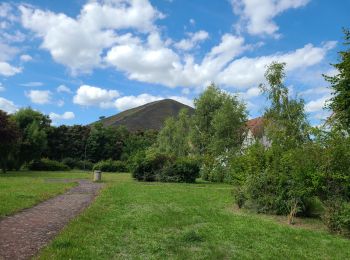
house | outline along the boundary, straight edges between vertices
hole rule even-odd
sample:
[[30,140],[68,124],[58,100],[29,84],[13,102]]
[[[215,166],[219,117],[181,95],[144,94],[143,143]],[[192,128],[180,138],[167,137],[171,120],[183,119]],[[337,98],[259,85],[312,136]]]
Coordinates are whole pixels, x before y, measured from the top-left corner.
[[264,129],[264,121],[263,117],[258,117],[247,121],[246,126],[247,132],[244,140],[242,145],[243,149],[248,147],[258,141],[264,145],[265,147],[269,147],[271,144],[266,135]]

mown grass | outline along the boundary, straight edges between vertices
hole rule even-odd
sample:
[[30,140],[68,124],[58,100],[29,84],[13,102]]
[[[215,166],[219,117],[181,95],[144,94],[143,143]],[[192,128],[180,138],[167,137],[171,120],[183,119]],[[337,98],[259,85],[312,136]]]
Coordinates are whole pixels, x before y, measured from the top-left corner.
[[0,174],[0,218],[14,213],[20,210],[31,207],[39,203],[64,192],[75,185],[74,180],[68,183],[60,182],[51,182],[47,179],[66,178],[64,179],[79,178],[86,178],[88,174],[79,172],[10,172],[6,174]]
[[254,214],[236,214],[232,208],[231,186],[221,184],[184,184],[142,183],[133,181],[128,174],[103,174],[108,185],[101,193],[92,206],[69,224],[63,231],[37,258],[42,259],[230,259],[234,258],[245,259],[267,258],[276,259],[350,259],[350,240],[321,231],[290,227]]

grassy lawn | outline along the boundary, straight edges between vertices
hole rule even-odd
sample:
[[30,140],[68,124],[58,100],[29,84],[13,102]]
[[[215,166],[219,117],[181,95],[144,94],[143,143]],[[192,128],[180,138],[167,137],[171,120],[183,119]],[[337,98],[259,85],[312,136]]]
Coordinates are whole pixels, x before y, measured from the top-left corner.
[[314,230],[290,227],[279,223],[272,219],[252,214],[237,214],[233,209],[230,185],[219,184],[184,184],[140,183],[133,181],[128,174],[104,174],[107,186],[93,204],[81,215],[70,223],[56,239],[46,248],[41,252],[40,259],[230,259],[235,258],[306,259],[350,259],[350,240],[333,235],[321,230]]
[[51,182],[47,179],[66,178],[85,178],[89,176],[85,173],[73,172],[11,172],[6,174],[0,174],[0,218],[14,213],[22,209],[31,207],[40,202],[59,194],[76,185],[73,179],[71,183],[56,182]]

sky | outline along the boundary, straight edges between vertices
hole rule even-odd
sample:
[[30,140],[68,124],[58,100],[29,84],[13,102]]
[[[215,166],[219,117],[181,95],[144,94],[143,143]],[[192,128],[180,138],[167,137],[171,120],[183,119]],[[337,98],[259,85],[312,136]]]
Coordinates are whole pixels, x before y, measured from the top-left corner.
[[191,0],[104,0],[97,1],[75,0],[67,1],[25,0],[21,1],[0,1],[0,109],[12,114],[22,107],[30,107],[50,116],[54,125],[88,124],[95,121],[101,116],[109,116],[130,108],[168,97],[193,107],[193,101],[212,82],[222,89],[237,96],[246,103],[250,118],[261,116],[268,104],[258,87],[260,83],[264,83],[264,74],[267,65],[274,61],[286,63],[286,85],[292,98],[304,98],[309,121],[314,125],[320,124],[331,112],[322,109],[332,95],[328,83],[324,81],[322,74],[336,75],[337,71],[329,64],[338,62],[338,52],[344,49],[342,27],[350,28],[350,1],[344,0]]

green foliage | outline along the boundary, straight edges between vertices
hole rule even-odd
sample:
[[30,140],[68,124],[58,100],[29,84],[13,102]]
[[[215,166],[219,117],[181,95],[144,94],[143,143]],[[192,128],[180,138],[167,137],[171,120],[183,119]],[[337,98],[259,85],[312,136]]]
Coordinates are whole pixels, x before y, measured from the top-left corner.
[[66,165],[71,169],[75,169],[76,167],[76,160],[75,160],[72,158],[66,157],[68,158],[64,158],[62,161],[62,163]]
[[260,85],[261,89],[267,96],[271,104],[269,108],[267,108],[264,115],[265,131],[270,141],[275,145],[281,146],[284,151],[301,145],[309,139],[308,133],[309,127],[304,109],[304,100],[289,99],[288,94],[288,88],[284,85],[283,81],[285,77],[284,69],[285,67],[285,63],[278,63],[274,62],[270,65],[269,65],[265,74],[266,79],[269,85]]
[[339,233],[344,235],[348,237],[350,237],[350,203],[345,201],[335,200],[331,200],[333,201],[328,201],[324,204],[326,205],[325,209],[325,214],[323,215],[323,219],[328,228],[333,232]]
[[164,126],[160,132],[159,132],[156,144],[157,149],[161,153],[171,154],[175,156],[187,156],[190,152],[191,147],[190,146],[190,138],[189,134],[191,129],[192,123],[187,109],[182,109],[177,118],[169,117],[165,122]]
[[89,136],[90,132],[90,126],[84,126],[78,125],[68,126],[62,125],[58,127],[50,127],[47,134],[48,144],[47,148],[44,154],[48,157],[52,159],[58,160],[62,160],[67,157],[72,158],[76,160],[80,160],[85,159],[86,155],[86,148],[87,140]]
[[157,176],[157,180],[164,182],[194,183],[199,176],[199,170],[200,170],[198,161],[194,159],[188,157],[184,158],[178,158],[174,161],[167,164],[166,163],[164,168],[160,170]]
[[34,160],[29,163],[28,163],[27,167],[29,170],[38,171],[69,171],[70,169],[68,166],[60,162],[52,160],[46,158],[42,158],[44,159]]
[[222,153],[236,149],[239,149],[243,139],[243,127],[246,121],[246,109],[244,104],[239,101],[237,97],[228,94],[212,84],[201,94],[199,98],[194,100],[195,108],[195,113],[193,119],[193,125],[191,133],[191,139],[197,153],[202,155],[206,154],[219,155]]
[[92,162],[85,160],[79,160],[81,161],[77,161],[75,166],[77,169],[89,171],[93,169],[94,164]]
[[5,111],[0,110],[0,167],[4,173],[5,172],[6,172],[10,158],[13,153],[16,149],[20,139],[20,135],[19,130],[16,124]]
[[159,153],[160,152],[148,152],[144,158],[137,157],[136,164],[133,170],[132,174],[133,178],[134,178],[139,181],[157,181],[157,177],[162,169],[164,168],[166,164],[174,160],[174,158],[168,155]]
[[93,170],[100,170],[104,172],[125,172],[127,171],[127,167],[125,162],[121,161],[114,161],[110,159],[109,160],[101,161],[97,163],[93,166]]
[[[339,52],[340,61],[336,64],[333,64],[334,68],[337,70],[338,74],[333,76],[324,75],[325,78],[331,85],[333,97],[329,100],[331,101],[328,106],[334,113],[332,119],[335,120],[335,123],[341,125],[342,128],[346,130],[350,133],[350,49],[348,49]],[[350,44],[350,29],[344,29],[345,39],[344,45],[348,47]]]
[[106,159],[119,160],[121,157],[124,145],[123,142],[127,133],[124,128],[103,127],[102,123],[96,123],[92,128],[89,136],[87,140],[87,148],[86,146],[87,154],[87,158],[93,162],[97,162],[101,160]]
[[24,108],[16,112],[13,117],[19,127],[22,138],[17,152],[15,157],[17,158],[17,164],[18,169],[23,163],[33,160],[39,159],[46,148],[47,144],[47,132],[51,122],[48,116],[46,116],[30,108]]

